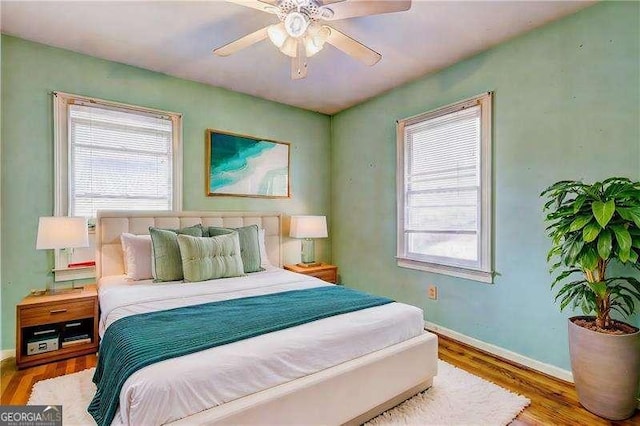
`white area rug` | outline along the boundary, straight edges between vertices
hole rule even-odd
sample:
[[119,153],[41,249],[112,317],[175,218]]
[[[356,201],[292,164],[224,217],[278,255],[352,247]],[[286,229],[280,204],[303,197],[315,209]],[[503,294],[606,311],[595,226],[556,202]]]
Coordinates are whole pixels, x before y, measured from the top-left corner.
[[[371,426],[386,425],[507,425],[531,402],[527,399],[439,360],[437,375],[431,388],[366,423]],[[95,423],[86,410],[95,392],[95,386],[91,381],[94,368],[76,373],[38,382],[34,386],[28,404],[33,405],[63,405],[63,422],[64,426],[77,425],[94,425]]]

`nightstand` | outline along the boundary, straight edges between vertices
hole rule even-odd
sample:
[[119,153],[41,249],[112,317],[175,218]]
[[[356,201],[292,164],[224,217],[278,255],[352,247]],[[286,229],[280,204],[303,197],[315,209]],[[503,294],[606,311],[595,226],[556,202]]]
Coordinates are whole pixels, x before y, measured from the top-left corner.
[[294,272],[307,275],[316,277],[325,281],[336,284],[338,275],[337,270],[337,266],[322,263],[320,266],[303,267],[296,265],[284,265],[284,269]]
[[99,310],[97,291],[95,285],[87,285],[80,292],[27,296],[17,305],[16,362],[18,368],[23,368],[97,352],[98,346],[98,332]]

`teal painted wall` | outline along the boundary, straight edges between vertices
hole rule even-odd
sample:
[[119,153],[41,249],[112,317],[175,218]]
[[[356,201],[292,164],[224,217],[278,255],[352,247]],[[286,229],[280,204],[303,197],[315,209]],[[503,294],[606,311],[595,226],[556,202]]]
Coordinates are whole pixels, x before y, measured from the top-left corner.
[[[424,308],[426,319],[464,334],[562,368],[569,368],[566,326],[567,313],[560,313],[548,288],[550,280],[544,258],[550,243],[545,236],[540,191],[559,179],[583,179],[590,181],[616,175],[640,179],[640,3],[602,3],[501,45],[437,73],[425,77],[332,117],[332,254],[345,284],[387,296]],[[499,273],[493,285],[396,267],[395,121],[484,92],[494,91],[493,173],[495,270]],[[427,300],[426,290],[429,283],[439,286],[439,301]],[[630,321],[640,323],[637,317]]]
[[[330,214],[330,120],[327,116],[117,63],[103,60],[2,35],[2,152],[1,156],[2,198],[1,230],[2,244],[2,349],[15,348],[15,304],[33,288],[42,288],[52,279],[48,271],[53,265],[52,254],[35,250],[38,216],[50,216],[53,212],[53,132],[51,91],[60,91],[183,113],[184,145],[183,209],[188,210],[229,210],[282,211],[288,214]],[[207,127],[283,141],[291,142],[291,199],[281,200],[205,196],[204,145],[205,131]],[[318,256],[324,260],[330,260],[330,242],[319,241]]]

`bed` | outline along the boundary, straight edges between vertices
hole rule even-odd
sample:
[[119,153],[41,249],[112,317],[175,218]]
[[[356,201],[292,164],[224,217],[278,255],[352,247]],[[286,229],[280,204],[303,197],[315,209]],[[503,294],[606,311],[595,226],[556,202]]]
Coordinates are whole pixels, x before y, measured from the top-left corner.
[[[143,368],[128,378],[120,394],[120,406],[112,424],[360,424],[432,385],[437,366],[437,337],[423,330],[422,310],[399,302],[339,315],[156,363]],[[332,285],[315,278],[283,270],[282,215],[278,213],[229,212],[146,212],[115,211],[99,212],[96,230],[96,267],[101,308],[100,336],[118,319],[137,314],[224,300],[285,292],[289,290],[318,288]],[[160,284],[144,281],[129,282],[125,277],[120,237],[121,233],[148,234],[148,227],[181,228],[199,223],[205,226],[236,227],[255,225],[264,230],[264,244],[270,265],[266,270],[245,276],[194,283],[169,282]]]

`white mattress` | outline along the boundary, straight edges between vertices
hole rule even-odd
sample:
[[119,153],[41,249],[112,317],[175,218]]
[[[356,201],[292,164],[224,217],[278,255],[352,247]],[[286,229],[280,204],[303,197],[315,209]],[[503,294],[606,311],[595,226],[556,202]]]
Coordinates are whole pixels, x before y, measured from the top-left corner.
[[[319,371],[420,335],[423,330],[423,315],[419,308],[399,303],[385,305],[340,315],[157,363],[137,371],[125,382],[120,395],[120,407],[112,424],[143,425],[160,424],[176,420],[212,407]],[[123,276],[104,277],[99,282],[99,295],[101,307],[100,334],[116,320],[130,315],[208,302],[290,290],[332,285],[315,278],[275,268],[243,277],[216,280],[199,283],[152,283],[148,281],[130,282]]]

